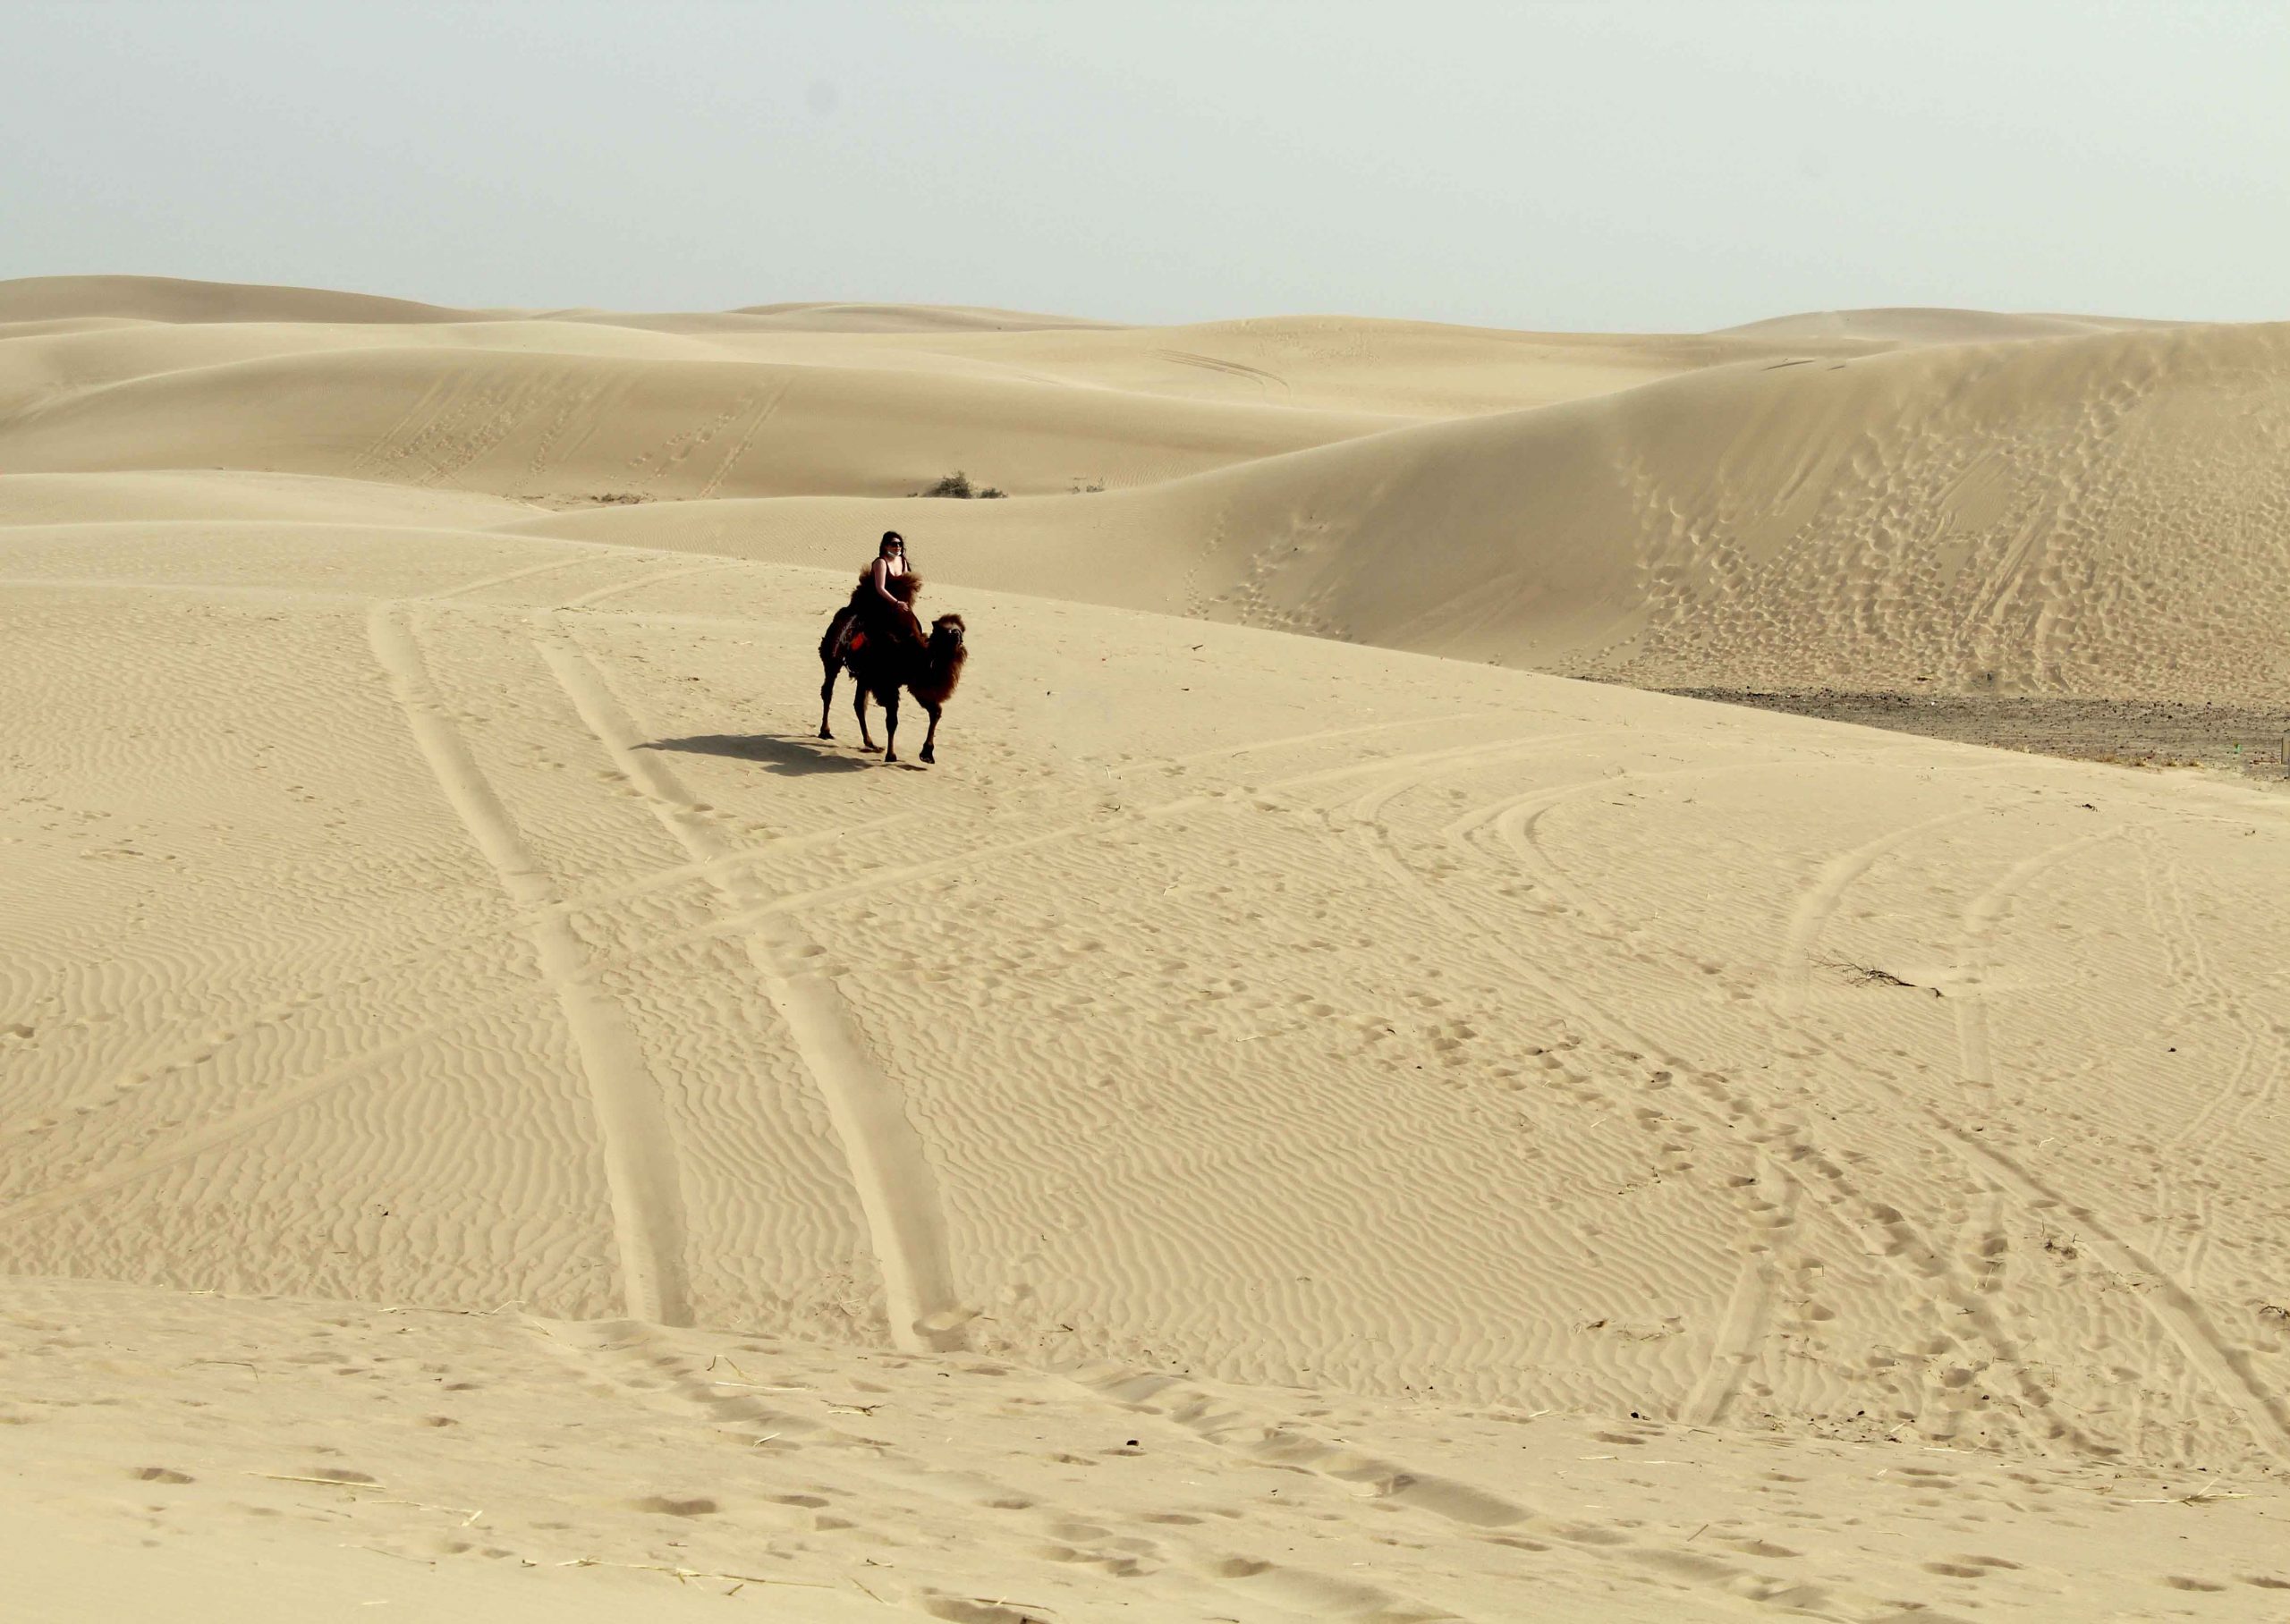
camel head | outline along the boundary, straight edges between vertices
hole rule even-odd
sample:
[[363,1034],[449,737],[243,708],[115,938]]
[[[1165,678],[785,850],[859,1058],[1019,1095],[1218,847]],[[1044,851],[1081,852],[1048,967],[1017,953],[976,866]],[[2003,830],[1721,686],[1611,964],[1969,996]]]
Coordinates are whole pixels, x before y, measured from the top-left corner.
[[945,694],[950,694],[959,679],[966,656],[964,622],[960,615],[949,613],[937,617],[932,624],[928,647],[929,664]]

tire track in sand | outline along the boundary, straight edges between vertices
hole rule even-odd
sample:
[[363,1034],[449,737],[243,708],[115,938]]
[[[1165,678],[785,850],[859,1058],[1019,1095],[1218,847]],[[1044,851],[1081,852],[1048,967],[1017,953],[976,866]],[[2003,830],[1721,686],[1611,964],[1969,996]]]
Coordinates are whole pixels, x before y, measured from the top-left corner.
[[1794,1022],[1803,1016],[1809,995],[1813,955],[1820,937],[1841,904],[1845,892],[1881,859],[1925,833],[1975,816],[2006,811],[2008,806],[1982,803],[1890,829],[1878,837],[1828,859],[1795,905],[1786,928],[1781,958],[1777,968],[1777,1008]]
[[414,737],[442,791],[514,904],[535,916],[526,928],[545,977],[555,991],[572,1033],[598,1125],[627,1312],[632,1317],[668,1324],[689,1324],[691,1312],[684,1260],[682,1198],[674,1143],[657,1087],[625,1014],[603,989],[567,914],[547,910],[558,901],[556,887],[488,781],[437,693],[406,606],[387,602],[376,605],[369,617],[369,640]]
[[[1633,770],[1543,788],[1480,808],[1446,825],[1440,833],[1452,843],[1467,846],[1477,829],[1491,825],[1531,881],[1547,890],[1589,933],[1618,943],[1639,943],[1644,933],[1567,877],[1543,846],[1535,827],[1546,815],[1581,795],[1636,781],[1773,768],[1776,759],[1755,759],[1649,773]],[[1780,1284],[1780,1273],[1768,1248],[1744,1255],[1698,1375],[1677,1407],[1677,1418],[1689,1425],[1713,1425],[1721,1420],[1739,1393],[1768,1325]],[[1745,1226],[1777,1236],[1795,1226],[1798,1187],[1763,1155],[1751,1156],[1751,1184],[1734,1187],[1735,1197],[1746,1203]]]
[[2080,836],[2046,849],[2013,865],[2000,878],[1965,904],[1958,921],[1959,944],[1952,983],[1956,992],[1951,1004],[1958,1039],[1960,1081],[1984,1089],[1992,1088],[1992,1062],[1988,1005],[1985,995],[1986,973],[1990,967],[1989,937],[2009,909],[2014,894],[2041,873],[2073,856],[2125,834],[2128,825],[2118,825],[2094,834]]
[[[876,1062],[834,981],[817,966],[823,952],[789,914],[763,912],[773,901],[743,864],[729,864],[706,871],[727,911],[753,916],[742,938],[749,958],[827,1109],[860,1200],[884,1283],[892,1338],[906,1352],[947,1351],[962,1346],[964,1315],[958,1298],[937,1180],[898,1085]],[[615,767],[697,863],[718,864],[735,856],[738,849],[663,761],[642,749],[641,735],[597,665],[562,632],[536,616],[542,631],[535,645],[583,722]]]
[[[2290,1408],[2259,1380],[2246,1355],[2226,1342],[2200,1301],[2171,1273],[2105,1226],[2092,1210],[2066,1197],[2012,1156],[1924,1103],[1927,1118],[1974,1169],[2035,1210],[2059,1210],[2079,1225],[2081,1242],[2105,1269],[2123,1279],[2151,1281],[2155,1290],[2130,1294],[2180,1349],[2192,1371],[2243,1422],[2259,1448],[2280,1464],[2290,1467]],[[2033,878],[2067,858],[2126,833],[2126,825],[2063,842],[2021,861],[1965,906],[1960,918],[1959,986],[1956,994],[1961,1068],[1966,1083],[1984,1089],[1994,1087],[1994,1062],[1982,968],[1989,958],[1987,941],[2009,910],[2014,894]]]
[[[1955,1280],[1939,1254],[1900,1213],[1862,1192],[1841,1160],[1828,1154],[1804,1128],[1775,1121],[1746,1095],[1726,1086],[1722,1072],[1704,1072],[1606,1010],[1522,959],[1520,977],[1634,1065],[1656,1055],[1665,1070],[1682,1072],[1689,1092],[1670,1096],[1683,1112],[1749,1157],[1755,1181],[1736,1192],[1751,1205],[1745,1215],[1750,1232],[1764,1241],[1749,1253],[1732,1289],[1702,1370],[1682,1403],[1714,1419],[1730,1404],[1767,1317],[1772,1238],[1794,1226],[1802,1195],[1863,1240],[1862,1251],[1887,1258],[1913,1290],[1935,1289],[1964,1316],[2018,1379],[2023,1400],[2050,1425],[2050,1438],[2080,1436],[2021,1361],[2017,1349],[1978,1298]],[[1844,890],[1879,856],[1930,825],[1898,829],[1834,861],[1823,871],[1815,930],[1833,913]],[[1364,826],[1370,856],[1470,934],[1469,921],[1406,863],[1389,831],[1378,822]],[[1443,832],[1451,842],[1511,812],[1601,787],[1615,780],[1605,776],[1528,793],[1452,821]],[[2040,1451],[2050,1447],[2045,1434],[2031,1429],[2028,1415],[2006,1410],[2005,1415]],[[1740,764],[1716,764],[1658,774],[1673,777],[1728,769]],[[1629,1101],[1602,1087],[1619,1108]],[[1930,821],[1941,824],[1973,812],[1960,812]]]
[[[135,1181],[252,1131],[478,1019],[533,996],[540,988],[524,982],[475,1000],[434,1020],[399,1029],[386,1039],[271,1090],[253,1105],[182,1134],[128,1162],[117,1163],[70,1182],[38,1191],[0,1209],[0,1224],[34,1217]],[[552,922],[568,928],[573,916],[652,894],[668,884],[752,864],[779,849],[861,833],[910,821],[913,815],[901,814],[737,850],[733,856],[715,862],[683,864],[603,892],[555,902],[536,913],[522,913],[499,929],[455,940],[386,967],[391,972],[432,965],[471,945]],[[735,915],[652,935],[631,950],[589,953],[591,973],[631,967],[700,942],[718,940],[748,928],[749,919]],[[220,1045],[203,1037],[191,1048],[165,1054],[84,1107],[88,1112],[115,1104],[155,1074],[210,1059]],[[904,870],[784,895],[770,906],[776,913],[796,909],[815,901],[841,901],[908,877]],[[370,984],[383,972],[340,978],[298,995],[277,1011],[246,1021],[237,1035],[274,1027],[337,992]],[[63,1124],[60,1118],[0,1126],[0,1146]],[[932,873],[963,860],[957,858],[926,866]]]
[[[2254,1112],[2270,1104],[2286,1072],[2283,1045],[2276,1027],[2249,1010],[2212,967],[2179,875],[2179,865],[2166,853],[2159,853],[2160,864],[2145,863],[2150,912],[2176,981],[2200,989],[2200,997],[2183,998],[2182,1004],[2203,1003],[2243,1036],[2241,1049],[2226,1078],[2156,1152],[2158,1223],[2170,1211],[2168,1163],[2175,1159],[2199,1169],[2218,1148],[2234,1141]],[[2211,1125],[2230,1110],[2232,1114],[2221,1128]]]
[[[1633,770],[1543,788],[1474,809],[1446,825],[1440,833],[1449,842],[1467,847],[1474,832],[1491,825],[1531,881],[1547,890],[1587,932],[1620,944],[1640,943],[1643,933],[1567,877],[1544,848],[1535,827],[1546,815],[1579,796],[1633,782],[1768,769],[1781,764],[1774,759],[1756,758],[1648,773]],[[1745,1253],[1717,1324],[1701,1369],[1678,1406],[1677,1418],[1687,1425],[1711,1425],[1721,1420],[1738,1395],[1772,1317],[1781,1277],[1769,1247]],[[1799,1186],[1763,1154],[1751,1154],[1750,1184],[1733,1186],[1735,1197],[1746,1204],[1744,1228],[1778,1237],[1796,1225]]]
[[[1654,775],[1628,771],[1541,788],[1474,809],[1444,826],[1440,833],[1452,844],[1469,847],[1471,833],[1491,823],[1534,883],[1549,890],[1560,907],[1597,934],[1616,942],[1637,939],[1638,931],[1565,876],[1538,840],[1533,827],[1545,815],[1575,797]],[[1677,1405],[1677,1419],[1690,1425],[1716,1425],[1736,1398],[1772,1315],[1779,1273],[1768,1249],[1744,1254],[1697,1376]],[[1765,1204],[1744,1214],[1744,1225],[1779,1234],[1795,1224],[1795,1185],[1777,1174],[1763,1157],[1751,1156],[1751,1185],[1735,1188],[1740,1199]],[[1768,767],[1777,764],[1763,759],[1674,770],[1669,776]]]
[[[1748,1205],[1741,1216],[1746,1231],[1767,1238],[1745,1254],[1698,1375],[1677,1406],[1678,1418],[1693,1425],[1714,1425],[1734,1400],[1755,1356],[1756,1342],[1769,1319],[1775,1274],[1772,1237],[1794,1226],[1799,1183],[1759,1142],[1743,1137],[1733,1119],[1755,1112],[1731,1109],[1722,1120],[1704,1107],[1709,1103],[1732,1108],[1737,1102],[1720,1087],[1708,1102],[1693,1101],[1686,1112],[1734,1144],[1752,1170],[1746,1188],[1734,1181],[1736,1197]],[[1380,815],[1389,802],[1439,774],[1436,763],[1402,782],[1370,790],[1349,808],[1370,858],[1467,935],[1473,934],[1470,923],[1408,864]],[[1710,1085],[1654,1043],[1521,959],[1522,977],[1563,1011],[1634,1060],[1662,1055],[1664,1067],[1687,1069],[1693,1087],[1710,1094]],[[1475,810],[1450,822],[1441,833],[1451,842],[1461,842],[1472,829],[1520,809],[1545,808],[1638,774],[1603,774],[1550,785]],[[1704,774],[1745,764],[1718,764],[1665,775]],[[1611,1088],[1599,1087],[1618,1111],[1629,1103]]]
[[1442,726],[1468,722],[1491,722],[1502,719],[1497,713],[1464,712],[1399,719],[1329,729],[1323,729],[1217,747],[1174,757],[1144,758],[1112,769],[1112,775],[1119,776],[1155,770],[1168,771],[1225,757],[1245,755],[1404,728]]
[[[0,1210],[0,1223],[32,1217],[147,1176],[247,1132],[368,1074],[377,1067],[531,993],[522,986],[466,1004],[448,1017],[411,1028],[272,1092],[256,1105],[179,1137],[159,1149],[62,1187],[50,1188]],[[772,894],[750,887],[768,899],[699,924],[653,935],[634,950],[590,954],[591,969],[620,968],[700,942],[749,934],[765,918],[835,905],[895,885],[981,869],[990,862],[1103,831],[1102,820],[1086,819],[919,862],[892,865],[806,890]],[[781,850],[909,823],[919,814],[904,813],[734,848],[722,856],[672,866],[616,885],[524,910],[502,928],[527,933],[540,924],[636,901],[691,880],[718,881]],[[1414,765],[1421,757],[1375,758],[1269,782],[1264,788],[1274,790],[1374,774]],[[1195,793],[1140,809],[1134,816],[1141,823],[1214,807],[1216,795]],[[390,969],[415,967],[496,936],[486,930],[397,961]],[[363,974],[331,982],[290,1001],[293,1009],[373,978]],[[1531,741],[1509,740],[1427,754],[1430,757],[1496,752]],[[203,1038],[189,1051],[173,1052],[145,1069],[165,1070],[182,1058],[203,1059],[213,1045]],[[1284,736],[1216,754],[1286,747],[1297,741]],[[45,1128],[34,1123],[0,1129],[0,1140]],[[249,1030],[277,1022],[264,1016],[246,1024]]]
[[[1927,1101],[1888,1087],[1884,1092],[1918,1112],[1976,1178],[2035,1212],[2060,1210],[2080,1224],[2082,1242],[2105,1268],[2122,1278],[2153,1281],[2154,1293],[2134,1292],[2133,1298],[2184,1354],[2195,1375],[2242,1419],[2260,1450],[2290,1465],[2290,1416],[2281,1398],[2260,1383],[2246,1358],[2224,1341],[2199,1301],[2169,1272],[2105,1227],[2090,1209],[2069,1200],[2004,1151]],[[2129,825],[2063,841],[2015,863],[1997,881],[1966,903],[1960,915],[1957,963],[1951,979],[1962,1082],[1984,1092],[1994,1087],[1992,1041],[1983,973],[1989,963],[1989,938],[2010,909],[2014,895],[2040,874],[2070,858],[2131,833]],[[1847,888],[1880,858],[1919,833],[1983,812],[2009,808],[1984,806],[1904,826],[1830,860],[1800,904],[1792,924],[1782,975],[1784,1014],[1810,1041],[1828,1048],[1802,1020],[1802,990],[1809,983],[1811,952]],[[2008,1365],[2019,1366],[2018,1353],[1975,1297],[1958,1296]],[[1794,1008],[1789,1008],[1791,987],[1798,990]]]
[[[1775,1016],[1819,1053],[1843,1061],[1835,1045],[1817,1032],[1807,1013],[1814,952],[1848,891],[1887,857],[1926,833],[1983,814],[2000,815],[2041,804],[2040,795],[1997,803],[1985,802],[1899,826],[1828,859],[1799,898],[1789,920],[1776,974]],[[1905,1242],[1920,1273],[1962,1314],[2018,1383],[2023,1399],[2080,1451],[2091,1449],[2092,1438],[2054,1405],[2049,1390],[2026,1359],[1999,1311],[1983,1299],[1994,1279],[1967,1285],[1949,1265],[1942,1250],[1926,1240],[1896,1208],[1865,1202],[1865,1212],[1894,1242]],[[1926,1118],[1973,1177],[2003,1192],[1977,1158],[1962,1155],[1963,1149],[1985,1150],[1958,1122],[1896,1086],[1877,1084],[1873,1094]],[[2121,831],[2073,841],[2012,870],[2012,885],[2058,858]],[[2003,886],[1969,903],[1963,918],[1972,921]],[[1963,1044],[1972,1044],[1963,1003],[1953,1010]],[[1985,1057],[1985,1024],[1977,1028],[1978,1051]],[[1844,1076],[1858,1070],[1847,1063]]]
[[[434,1021],[408,1029],[272,1091],[256,1104],[184,1134],[132,1160],[28,1196],[0,1210],[0,1224],[32,1218],[140,1180],[261,1127],[488,1013],[509,1006],[536,991],[529,984],[486,996]],[[591,971],[627,967],[699,942],[747,935],[764,918],[834,905],[894,885],[977,870],[996,860],[1102,831],[1100,819],[1062,824],[1020,838],[910,864],[893,865],[804,891],[779,893],[766,902],[650,937],[636,949],[589,954]],[[739,847],[725,856],[673,866],[617,885],[519,912],[503,929],[528,933],[548,920],[569,926],[572,916],[647,897],[671,885],[744,869],[775,852],[908,822],[918,814],[902,814]],[[1496,754],[1534,741],[1509,738],[1490,744],[1361,761],[1269,782],[1263,788],[1276,790],[1412,767],[1425,759]],[[246,1030],[274,1025],[293,1011],[373,977],[360,974],[328,983],[295,998],[276,1017],[263,1015],[245,1024]],[[1143,823],[1215,806],[1217,796],[1198,792],[1142,808],[1133,816]],[[394,962],[389,969],[408,968],[496,936],[486,930]],[[205,1057],[213,1045],[203,1038],[188,1051],[172,1052],[145,1069],[150,1072]],[[1300,738],[1285,735],[1205,753],[1219,756],[1293,746]],[[46,1129],[37,1121],[0,1129],[0,1139]],[[1346,730],[1301,736],[1307,740],[1370,730]],[[1376,724],[1376,729],[1418,724],[1410,721]]]
[[[246,1036],[280,1028],[338,994],[445,965],[457,956],[531,929],[543,918],[597,914],[650,898],[723,868],[762,862],[777,855],[912,823],[920,814],[900,813],[828,829],[784,835],[738,848],[733,857],[715,863],[683,863],[598,891],[573,894],[533,915],[519,914],[498,925],[447,939],[386,962],[301,988],[252,1012],[234,1016],[221,1035],[208,1033],[151,1057],[130,1070],[32,1119],[0,1121],[0,1148],[117,1104],[163,1074],[205,1063]],[[361,1075],[385,1061],[530,994],[528,982],[462,1005],[453,1013],[412,1028],[399,1028],[387,1039],[274,1091],[258,1104],[134,1162],[0,1210],[0,1223],[68,1188],[75,1197],[133,1180],[211,1143],[218,1143]],[[589,954],[593,969],[620,968],[722,934],[717,921],[700,930],[686,928],[648,939],[635,951]],[[811,893],[796,892],[788,897],[800,902]]]
[[581,608],[617,596],[658,583],[690,576],[742,567],[750,563],[748,560],[719,558],[712,561],[643,575],[636,579],[607,585],[564,600],[556,607],[561,609]]
[[470,595],[487,588],[568,568],[580,563],[592,562],[606,554],[603,549],[584,551],[568,557],[554,559],[467,581],[428,595],[426,601],[443,602]]

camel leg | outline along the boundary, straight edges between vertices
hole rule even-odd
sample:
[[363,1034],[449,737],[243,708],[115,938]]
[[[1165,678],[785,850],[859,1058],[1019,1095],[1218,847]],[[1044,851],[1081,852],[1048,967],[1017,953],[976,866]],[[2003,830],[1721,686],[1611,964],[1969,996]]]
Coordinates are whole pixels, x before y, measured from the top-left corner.
[[823,740],[833,740],[828,720],[836,679],[849,663],[851,630],[856,617],[856,611],[847,605],[835,612],[819,647],[823,668],[821,693],[822,715],[818,737]]
[[878,748],[873,741],[868,727],[867,706],[867,689],[863,683],[857,682],[854,677],[853,707],[861,732],[862,750],[872,752]]
[[929,719],[925,742],[920,751],[920,759],[923,764],[935,764],[934,744],[936,730],[941,715],[941,706],[935,705],[926,704],[925,707]]
[[895,687],[884,699],[886,716],[886,743],[885,760],[886,764],[895,762],[895,733],[898,723],[899,702],[899,690]]

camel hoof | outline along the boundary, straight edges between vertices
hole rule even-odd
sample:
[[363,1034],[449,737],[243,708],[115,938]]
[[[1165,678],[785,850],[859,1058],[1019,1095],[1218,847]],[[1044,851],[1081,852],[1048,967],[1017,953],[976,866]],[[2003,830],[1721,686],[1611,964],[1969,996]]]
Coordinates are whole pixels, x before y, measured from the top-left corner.
[[861,747],[862,750],[870,753],[879,752],[882,747],[870,743],[863,743]]
[[920,754],[919,760],[925,765],[935,765],[935,754],[931,751],[927,749]]
[[824,740],[832,740],[833,735],[830,731],[823,728],[818,735],[818,739]]

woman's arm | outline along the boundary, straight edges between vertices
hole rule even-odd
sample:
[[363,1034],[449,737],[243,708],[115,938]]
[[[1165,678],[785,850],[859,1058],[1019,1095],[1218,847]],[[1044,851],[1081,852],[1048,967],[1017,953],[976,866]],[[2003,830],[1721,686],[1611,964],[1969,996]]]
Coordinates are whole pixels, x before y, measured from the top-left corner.
[[870,574],[871,582],[877,594],[886,602],[896,607],[903,607],[903,602],[887,589],[888,573],[886,561],[879,556],[871,566]]

